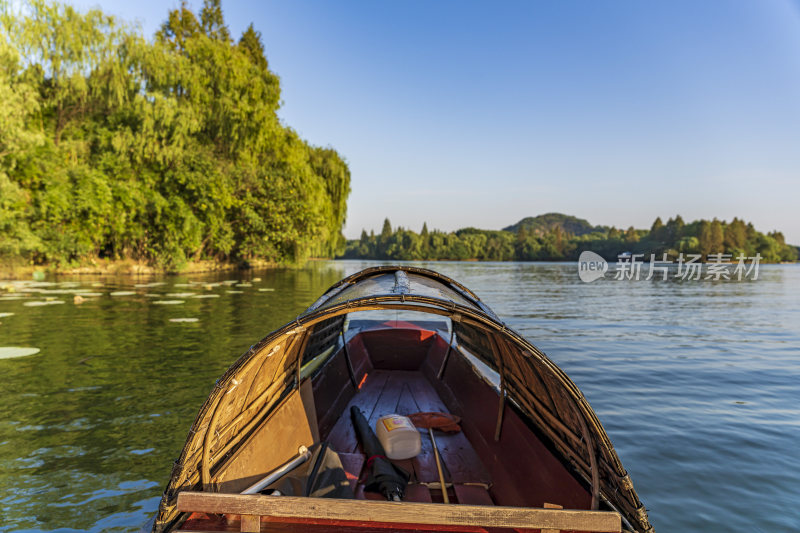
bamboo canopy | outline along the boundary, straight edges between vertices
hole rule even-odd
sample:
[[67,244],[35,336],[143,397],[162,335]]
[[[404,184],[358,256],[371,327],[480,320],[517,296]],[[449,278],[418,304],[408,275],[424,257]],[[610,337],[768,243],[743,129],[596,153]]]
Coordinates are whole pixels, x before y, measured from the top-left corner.
[[159,533],[171,527],[181,516],[176,506],[178,493],[185,491],[217,492],[213,478],[215,471],[278,404],[299,386],[299,370],[303,354],[316,325],[353,312],[384,309],[423,311],[452,319],[455,340],[500,375],[502,395],[549,441],[552,447],[585,483],[592,493],[592,509],[598,509],[601,503],[619,512],[625,527],[640,533],[653,532],[645,508],[638,498],[631,481],[600,422],[582,393],[566,374],[542,352],[519,334],[507,326],[471,291],[457,282],[431,270],[404,266],[380,266],[366,269],[336,283],[302,314],[253,346],[233,364],[217,382],[193,423],[180,456],[176,462],[160,504],[153,531]]

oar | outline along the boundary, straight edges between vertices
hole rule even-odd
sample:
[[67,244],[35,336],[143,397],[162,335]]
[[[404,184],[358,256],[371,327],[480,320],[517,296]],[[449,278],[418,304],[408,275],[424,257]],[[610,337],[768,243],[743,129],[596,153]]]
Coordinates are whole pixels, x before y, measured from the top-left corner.
[[435,460],[442,490],[443,498],[445,504],[449,504],[449,498],[446,485],[438,448],[434,437],[433,428],[429,428],[429,433],[433,447],[435,458]]
[[298,455],[291,459],[287,462],[271,472],[266,476],[243,491],[241,494],[255,494],[267,486],[279,479],[284,475],[309,459],[312,454],[306,447],[301,445],[298,450]]

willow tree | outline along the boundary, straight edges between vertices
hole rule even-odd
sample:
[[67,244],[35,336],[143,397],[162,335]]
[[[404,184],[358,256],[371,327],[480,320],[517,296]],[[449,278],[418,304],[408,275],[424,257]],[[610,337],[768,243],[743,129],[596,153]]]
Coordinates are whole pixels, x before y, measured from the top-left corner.
[[41,132],[31,124],[39,110],[34,87],[24,81],[19,75],[20,67],[18,52],[7,43],[8,35],[0,31],[0,236],[0,257],[14,257],[26,259],[41,249],[41,241],[31,229],[28,221],[29,211],[29,193],[7,174],[15,170],[16,162],[13,155],[39,146],[43,143]]
[[79,261],[99,257],[143,259],[172,270],[190,259],[300,261],[311,255],[331,255],[342,246],[341,228],[344,223],[350,176],[346,163],[334,150],[312,147],[278,119],[281,92],[278,77],[269,70],[260,35],[251,25],[237,43],[230,37],[219,0],[206,0],[198,15],[184,3],[170,12],[152,42],[96,9],[81,13],[68,5],[32,0],[21,5],[0,3],[3,71],[0,75],[0,153],[1,225],[15,240],[6,255],[20,255],[23,240],[34,262]]

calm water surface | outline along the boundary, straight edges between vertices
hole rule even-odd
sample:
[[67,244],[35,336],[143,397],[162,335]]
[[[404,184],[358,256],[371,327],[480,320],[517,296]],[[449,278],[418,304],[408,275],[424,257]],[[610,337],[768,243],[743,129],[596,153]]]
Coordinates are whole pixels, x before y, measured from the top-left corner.
[[[591,284],[580,283],[575,264],[493,263],[420,263],[457,279],[477,293],[496,313],[550,356],[583,390],[608,432],[659,532],[800,531],[800,266],[762,266],[757,282],[661,282],[600,280]],[[219,375],[254,342],[295,316],[338,279],[376,262],[341,261],[313,263],[307,268],[233,274],[147,279],[59,278],[13,292],[0,291],[0,346],[40,348],[37,354],[0,360],[0,531],[137,531],[152,515],[193,418]],[[81,305],[72,303],[76,290],[87,299]]]

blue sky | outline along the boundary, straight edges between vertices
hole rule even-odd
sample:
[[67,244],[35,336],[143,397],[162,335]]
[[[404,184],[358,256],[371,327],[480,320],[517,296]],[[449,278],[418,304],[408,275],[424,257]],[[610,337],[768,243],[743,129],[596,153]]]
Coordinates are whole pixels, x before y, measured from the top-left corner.
[[[564,1],[486,2],[435,1],[427,2],[284,1],[222,3],[231,32],[238,37],[251,21],[262,34],[270,67],[282,78],[282,119],[313,144],[334,147],[347,159],[353,175],[345,235],[356,238],[362,228],[379,230],[385,216],[396,225],[419,230],[425,220],[430,228],[449,230],[470,226],[497,230],[526,216],[555,211],[576,215],[596,224],[648,227],[657,215],[665,219],[678,213],[685,219],[743,217],[761,230],[781,229],[791,243],[800,244],[800,5],[794,0],[629,2]],[[76,6],[95,6],[140,24],[150,37],[177,2],[142,1],[130,2],[78,0]],[[197,11],[202,0],[188,2]]]

